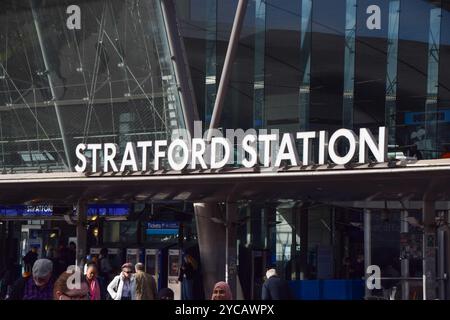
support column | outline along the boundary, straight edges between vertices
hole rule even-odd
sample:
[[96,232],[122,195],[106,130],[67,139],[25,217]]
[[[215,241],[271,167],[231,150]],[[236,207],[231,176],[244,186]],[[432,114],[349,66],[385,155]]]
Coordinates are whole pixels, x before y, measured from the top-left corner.
[[308,266],[307,260],[308,248],[308,229],[309,219],[308,208],[309,204],[305,204],[298,208],[300,217],[300,253],[299,257],[300,271],[300,280],[307,279],[308,275],[307,276]]
[[[371,259],[371,251],[372,253],[371,246],[371,213],[369,209],[364,209],[364,267],[365,265],[364,276],[364,277],[367,282],[367,268],[372,264]],[[366,282],[364,285],[365,289],[365,296],[366,298],[372,295],[371,294],[371,293],[367,286]]]
[[76,229],[77,243],[76,257],[76,261],[72,262],[81,267],[81,261],[86,257],[87,253],[87,204],[85,200],[79,200],[77,204],[77,217],[78,217]]
[[63,158],[61,159],[70,171],[73,170],[70,147],[66,135],[63,120],[58,102],[58,96],[56,90],[54,81],[55,73],[47,56],[47,46],[45,45],[43,36],[37,11],[38,10],[37,5],[38,7],[37,1],[31,0],[31,9],[34,23],[37,35],[42,56],[45,68],[46,69],[44,73],[46,74],[52,97],[52,101],[54,106],[56,116],[61,136],[65,155],[65,159]]
[[195,96],[191,80],[191,76],[189,67],[185,53],[184,43],[181,37],[176,18],[176,14],[174,2],[173,0],[163,0],[161,3],[161,8],[165,26],[167,33],[167,37],[170,50],[172,57],[171,57],[178,86],[181,92],[180,96],[186,128],[192,137],[194,130],[194,121],[199,120],[199,118]]
[[213,287],[216,282],[226,280],[224,279],[225,269],[225,255],[224,255],[226,240],[224,224],[213,222],[213,218],[220,219],[220,213],[216,203],[195,203],[194,206],[196,219],[198,239],[199,249],[202,269],[202,273],[205,297],[207,299],[211,298]]
[[438,281],[439,286],[438,287],[439,292],[438,296],[439,300],[445,300],[445,293],[446,289],[445,287],[446,283],[445,278],[446,270],[445,272],[446,249],[446,241],[448,229],[447,225],[444,227],[440,227],[437,231],[437,236],[438,258],[438,263],[437,267],[438,271],[437,273]]
[[423,300],[432,300],[436,298],[436,241],[435,218],[435,202],[424,197],[423,202],[423,223],[424,227],[423,244],[423,283],[424,287],[423,289]]
[[[404,278],[408,278],[409,276],[409,259],[407,255],[403,256],[401,251],[401,277]],[[401,234],[407,234],[409,230],[408,222],[407,221],[408,215],[408,211],[407,210],[403,210],[401,211],[401,215],[400,230]],[[402,300],[408,300],[409,298],[409,282],[406,280],[402,280],[401,284]]]
[[237,228],[236,224],[238,213],[238,207],[237,203],[227,202],[226,205],[226,236],[225,273],[225,280],[229,285],[234,299],[236,299],[237,287]]
[[211,141],[213,130],[211,129],[216,129],[219,125],[223,106],[228,88],[231,75],[232,67],[237,49],[239,40],[248,3],[248,0],[239,0],[234,20],[229,42],[226,54],[223,68],[212,115],[209,133],[208,131],[207,141]]
[[4,221],[0,221],[0,252],[3,254],[0,254],[0,269],[3,269],[6,265],[6,255],[5,257],[6,249],[6,222]]

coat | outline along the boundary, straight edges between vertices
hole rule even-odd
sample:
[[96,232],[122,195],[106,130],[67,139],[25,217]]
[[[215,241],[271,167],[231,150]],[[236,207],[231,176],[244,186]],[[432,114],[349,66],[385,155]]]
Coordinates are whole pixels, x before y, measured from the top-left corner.
[[[121,300],[122,296],[123,284],[122,274],[116,276],[110,283],[107,288],[107,290],[109,294],[113,300]],[[131,292],[131,300],[136,300],[136,280],[134,275],[130,278]]]
[[272,276],[264,282],[262,289],[262,300],[291,300],[292,296],[290,288],[286,280],[281,279],[277,276]]
[[142,271],[137,271],[135,275],[136,281],[136,300],[156,300],[157,296],[156,282],[152,275],[146,273]]

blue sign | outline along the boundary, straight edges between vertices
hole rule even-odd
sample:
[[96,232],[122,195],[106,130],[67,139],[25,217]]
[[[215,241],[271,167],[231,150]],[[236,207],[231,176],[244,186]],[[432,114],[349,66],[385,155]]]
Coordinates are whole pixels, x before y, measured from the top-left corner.
[[88,206],[88,210],[87,215],[90,216],[125,216],[129,214],[130,210],[130,205],[124,204],[113,204],[109,205],[101,204],[89,204]]
[[147,227],[146,234],[149,235],[177,235],[179,231],[179,224],[176,222],[174,222],[152,221],[154,222],[149,222]]
[[15,205],[13,206],[0,206],[0,216],[15,217],[19,216],[20,217],[25,217],[46,216],[53,216],[53,205],[37,205],[33,206],[21,205]]
[[406,112],[405,115],[405,119],[404,121],[406,125],[413,125],[422,124],[428,121],[436,122],[441,123],[446,122],[450,122],[450,109],[442,109],[444,110],[439,110],[435,112]]

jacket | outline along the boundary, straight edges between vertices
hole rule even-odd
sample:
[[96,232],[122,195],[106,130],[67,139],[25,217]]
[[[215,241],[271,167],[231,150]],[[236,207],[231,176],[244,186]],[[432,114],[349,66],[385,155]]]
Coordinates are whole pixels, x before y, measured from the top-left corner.
[[272,276],[264,282],[262,290],[262,300],[292,300],[292,294],[289,286],[287,281],[281,279],[277,276]]
[[137,271],[135,275],[136,283],[136,300],[156,300],[157,294],[156,284],[155,279],[151,275],[146,273],[142,271]]
[[[122,275],[121,274],[117,276],[108,284],[107,290],[109,294],[113,300],[121,300],[122,297],[123,283]],[[131,300],[136,300],[136,280],[134,275],[132,275],[130,279],[131,293]]]

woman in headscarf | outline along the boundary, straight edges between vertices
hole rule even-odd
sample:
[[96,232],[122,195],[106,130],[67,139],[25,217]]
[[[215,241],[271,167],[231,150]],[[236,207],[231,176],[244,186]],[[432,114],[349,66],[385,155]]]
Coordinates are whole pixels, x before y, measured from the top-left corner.
[[212,295],[211,300],[233,300],[233,299],[230,287],[229,287],[228,283],[222,281],[215,284]]

